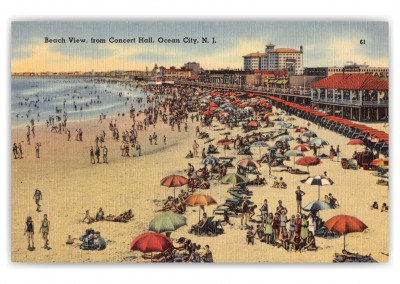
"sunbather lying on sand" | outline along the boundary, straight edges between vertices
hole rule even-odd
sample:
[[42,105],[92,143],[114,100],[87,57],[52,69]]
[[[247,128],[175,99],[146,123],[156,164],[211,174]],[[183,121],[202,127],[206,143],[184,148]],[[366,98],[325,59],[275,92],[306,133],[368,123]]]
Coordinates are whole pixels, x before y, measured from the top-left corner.
[[131,219],[132,219],[134,215],[133,214],[131,209],[128,210],[118,216],[110,214],[107,216],[106,216],[104,220],[108,221],[119,222],[127,222]]

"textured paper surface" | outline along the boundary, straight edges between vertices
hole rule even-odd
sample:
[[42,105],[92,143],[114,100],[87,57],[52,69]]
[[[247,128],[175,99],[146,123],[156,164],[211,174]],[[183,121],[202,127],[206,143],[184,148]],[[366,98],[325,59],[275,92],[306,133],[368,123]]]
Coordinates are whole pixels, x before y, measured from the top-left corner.
[[[387,262],[388,258],[388,212],[381,212],[383,203],[389,204],[385,156],[387,152],[389,127],[387,123],[388,104],[388,29],[386,23],[373,22],[72,22],[15,22],[12,27],[12,85],[11,100],[12,144],[17,143],[12,150],[12,260],[18,262],[114,262],[207,261],[208,244],[214,262],[327,262],[349,260]],[[226,174],[237,173],[237,164],[244,159],[259,160],[261,155],[269,157],[270,147],[250,147],[251,155],[238,155],[237,141],[224,150],[223,140],[252,135],[242,143],[250,145],[260,138],[252,133],[262,133],[262,138],[270,146],[281,146],[278,140],[286,133],[307,143],[307,137],[295,129],[305,127],[330,143],[316,152],[324,155],[319,165],[308,167],[294,164],[294,158],[290,157],[277,167],[260,161],[259,178],[266,178],[267,185],[248,185],[249,195],[228,192],[234,185],[221,183],[216,174],[209,181],[210,189],[195,189],[195,193],[212,197],[217,202],[204,208],[211,222],[194,228],[204,210],[197,206],[190,206],[191,199],[181,198],[187,209],[180,216],[186,218],[186,224],[172,232],[168,238],[157,235],[135,247],[147,248],[148,254],[130,248],[137,237],[149,232],[150,221],[170,211],[161,211],[168,196],[174,196],[174,189],[159,185],[164,177],[178,175],[188,178],[188,162],[197,170],[203,167],[202,149],[212,145],[218,147],[219,153],[214,155],[221,163],[227,157],[235,157]],[[319,189],[321,202],[331,192],[341,206],[334,209],[320,211],[318,215],[323,221],[342,215],[355,217],[369,227],[361,232],[347,233],[345,239],[347,253],[343,251],[344,237],[331,233],[315,237],[317,251],[297,250],[291,239],[287,251],[282,245],[281,234],[269,244],[262,242],[256,233],[253,245],[247,241],[247,234],[255,233],[258,225],[263,226],[260,209],[267,198],[269,212],[275,214],[280,199],[288,212],[288,218],[297,213],[296,190],[298,185],[303,192],[302,208],[318,199],[318,186],[301,183],[309,176],[321,176],[334,182]],[[364,144],[380,150],[378,166],[370,165],[371,157],[359,158],[360,167],[350,170],[342,158],[351,159],[355,151],[363,152],[365,145],[347,145],[353,139],[362,139]],[[176,114],[171,115],[167,106],[165,124],[160,114],[155,125],[140,126],[146,117],[144,111],[155,107],[165,113],[159,102],[169,101]],[[94,229],[95,245],[104,240],[106,247],[100,250],[83,250],[79,239],[87,229]],[[244,224],[242,200],[246,195],[250,206],[257,205],[251,220]],[[251,54],[261,60],[252,62],[251,68],[280,70],[245,71],[245,56]],[[100,207],[109,221],[87,222],[85,211],[94,219]],[[177,122],[171,127],[170,120],[179,112],[188,113],[188,119],[182,118],[179,132]],[[91,163],[90,149],[96,150],[96,137],[99,137],[99,162]],[[241,116],[242,120],[232,129],[220,119]],[[32,219],[34,248],[28,241],[30,228],[25,224],[29,215]],[[169,238],[175,248],[160,255],[160,249],[150,249],[162,244],[169,248]],[[49,217],[48,244],[44,244],[46,227],[42,225],[45,213]],[[134,123],[133,140],[123,144],[123,131],[130,132]],[[305,175],[286,172],[286,166],[310,173]],[[330,160],[330,145],[336,150],[338,144],[341,152]],[[209,135],[210,142],[196,134],[196,127]],[[281,177],[286,185],[286,189],[272,187]],[[198,143],[198,157],[185,158],[189,151],[194,151]],[[195,64],[183,65],[195,61],[203,70],[186,71]],[[175,195],[188,191],[188,185],[175,188]],[[35,202],[35,189],[40,189],[39,208]],[[132,142],[135,138],[141,149],[132,151]],[[265,53],[269,43],[276,45],[270,54]],[[221,213],[228,208],[229,225]],[[353,137],[347,133],[359,128],[360,134]],[[299,145],[298,140],[288,142],[291,149]],[[131,209],[134,217],[119,216]],[[120,149],[129,145],[129,157]],[[302,61],[293,61],[293,53],[298,54]],[[253,181],[258,176],[250,173],[246,176]],[[212,118],[211,126],[206,126],[203,121]],[[150,138],[155,132],[157,137],[157,145]],[[114,128],[118,129],[119,138],[113,137]],[[256,112],[245,115],[245,107]],[[249,121],[258,121],[261,125],[252,126]],[[332,84],[325,97],[326,84]],[[305,156],[314,156],[312,148]],[[157,228],[169,225],[165,220]],[[376,201],[379,209],[370,208]],[[290,234],[290,221],[285,226]],[[103,158],[107,148],[107,164]],[[363,91],[362,103],[358,89]],[[345,120],[332,123],[343,116]],[[67,244],[70,235],[73,243]],[[83,133],[80,141],[79,128]],[[325,112],[330,119],[323,118]]]

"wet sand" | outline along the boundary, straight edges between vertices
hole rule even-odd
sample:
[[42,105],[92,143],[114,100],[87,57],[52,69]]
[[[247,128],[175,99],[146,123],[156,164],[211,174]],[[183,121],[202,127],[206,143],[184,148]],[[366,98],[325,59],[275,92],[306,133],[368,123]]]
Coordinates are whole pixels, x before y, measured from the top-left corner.
[[[188,161],[198,169],[201,165],[201,158],[184,159],[195,138],[195,127],[199,124],[188,121],[188,132],[171,131],[169,127],[159,122],[154,130],[152,126],[145,131],[138,131],[143,157],[121,157],[120,142],[114,141],[108,128],[109,118],[101,124],[96,119],[68,124],[71,131],[71,141],[67,141],[66,134],[51,133],[45,126],[37,126],[37,135],[29,146],[23,142],[24,158],[16,160],[12,157],[12,260],[20,262],[142,262],[141,253],[129,251],[129,245],[134,238],[147,231],[149,222],[157,215],[155,211],[161,208],[161,202],[174,192],[160,185],[160,179],[171,174],[184,174]],[[379,262],[388,261],[388,213],[369,209],[374,200],[380,205],[384,202],[388,203],[388,188],[376,184],[378,178],[369,171],[359,170],[343,170],[339,162],[324,159],[321,165],[310,168],[310,175],[322,174],[325,170],[335,184],[328,187],[321,187],[321,197],[331,192],[338,200],[341,205],[340,209],[323,211],[320,216],[325,220],[339,214],[354,215],[370,227],[363,233],[348,234],[346,238],[346,250],[363,254],[369,254]],[[317,252],[288,252],[281,248],[272,247],[256,240],[254,246],[245,244],[246,231],[240,229],[240,218],[230,218],[234,226],[225,226],[224,234],[214,237],[198,237],[188,233],[189,226],[198,222],[198,208],[189,207],[185,215],[189,224],[172,233],[172,238],[185,237],[197,243],[210,246],[215,262],[331,262],[335,253],[343,249],[343,238],[329,240],[316,237],[316,241],[319,248]],[[287,190],[269,188],[273,181],[268,178],[268,166],[264,165],[259,169],[269,184],[265,186],[250,186],[253,193],[251,200],[257,204],[256,219],[264,198],[268,199],[270,211],[275,209],[280,198],[291,216],[296,211],[295,191],[298,184],[306,194],[303,199],[303,206],[317,199],[317,187],[303,185],[299,181],[308,175],[292,175],[286,172],[273,174],[281,176],[288,185]],[[90,227],[100,232],[107,242],[107,248],[102,251],[83,251],[79,249],[79,240],[73,245],[65,245],[68,234],[77,239]],[[129,223],[98,222],[88,225],[82,222],[86,209],[93,218],[100,206],[107,214],[119,214],[129,209],[133,209],[134,217]],[[109,149],[108,164],[90,164],[89,147],[95,145],[94,139],[103,129],[106,133],[106,144]],[[312,125],[310,129],[335,146],[340,145],[343,157],[351,157],[356,147],[347,145],[348,139],[330,131]],[[211,189],[198,191],[212,196],[220,203],[231,196],[227,192],[230,186],[212,180]],[[35,227],[35,251],[28,251],[26,238],[23,233],[27,216],[32,216]],[[39,230],[42,217],[46,212],[51,223],[49,237],[51,250],[44,249]],[[43,193],[42,212],[38,213],[33,197],[35,188],[39,188]],[[12,129],[12,143],[25,140],[25,128]],[[130,117],[119,117],[117,123],[120,133],[131,126]],[[201,129],[217,140],[225,137],[219,134],[226,132]],[[149,145],[148,135],[157,132],[159,146]],[[83,128],[83,142],[74,141],[75,128]],[[41,142],[41,159],[35,158],[35,142]],[[236,155],[236,150],[229,150],[226,156],[236,156],[235,162],[245,157]],[[306,121],[298,119],[292,123],[303,127]],[[242,133],[238,127],[230,132],[235,136]],[[167,146],[161,145],[164,133],[167,137]],[[215,206],[206,207],[206,213],[211,214]],[[254,158],[258,159],[258,149],[253,149]],[[200,145],[199,154],[205,141],[197,139]],[[328,154],[329,147],[325,147],[322,153]],[[269,131],[273,128],[264,128],[260,131]],[[284,162],[291,167],[293,162]],[[292,148],[296,142],[290,141]],[[228,168],[228,173],[236,171]]]

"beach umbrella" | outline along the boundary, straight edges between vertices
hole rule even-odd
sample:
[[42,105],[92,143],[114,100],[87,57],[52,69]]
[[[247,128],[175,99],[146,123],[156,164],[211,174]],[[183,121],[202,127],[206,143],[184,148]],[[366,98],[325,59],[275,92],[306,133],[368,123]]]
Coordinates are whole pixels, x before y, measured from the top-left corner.
[[296,165],[305,166],[307,167],[307,171],[309,172],[309,166],[313,166],[318,165],[322,163],[320,160],[320,159],[308,156],[306,156],[299,159],[295,162]]
[[280,136],[276,138],[275,137],[275,142],[286,142],[294,140],[294,138],[292,136],[288,135],[284,135]]
[[256,121],[252,121],[247,124],[247,125],[251,127],[258,127],[259,125],[260,124]]
[[315,212],[324,210],[328,210],[333,209],[328,203],[318,200],[310,203],[303,208],[303,210],[308,211],[313,211]]
[[357,150],[357,146],[361,145],[365,145],[363,141],[360,139],[354,139],[350,140],[347,144],[348,145],[354,145],[354,147],[355,145],[354,150]]
[[183,226],[186,225],[186,217],[183,216],[172,212],[166,212],[166,213],[156,216],[149,224],[149,231],[151,231],[159,233],[170,232],[174,231]]
[[213,114],[213,112],[209,110],[205,111],[204,110],[203,115],[209,116],[212,116]]
[[[213,197],[207,195],[201,194],[194,194],[190,196],[185,200],[185,203],[193,207],[198,206],[208,206],[213,204],[217,204],[217,203]],[[199,211],[199,222],[200,220],[200,209]]]
[[174,189],[174,199],[175,197],[175,187],[180,187],[187,184],[188,182],[187,178],[184,177],[179,175],[172,175],[165,177],[161,180],[160,184],[163,186],[169,187],[169,188],[173,187]]
[[303,151],[302,152],[310,151],[311,149],[311,147],[307,144],[301,144],[296,146],[292,149]]
[[362,222],[362,221],[355,217],[347,215],[337,215],[325,222],[324,226],[329,230],[332,232],[336,232],[342,234],[344,237],[344,251],[346,247],[345,238],[346,234],[358,232],[362,232],[366,229],[368,228],[367,225]]
[[233,143],[233,141],[229,139],[224,139],[217,141],[216,145],[217,144],[219,146],[224,146],[224,156],[226,156],[226,153],[225,146],[229,145]]
[[284,153],[284,156],[289,157],[294,157],[293,163],[293,167],[294,167],[295,159],[295,157],[303,157],[304,155],[304,153],[302,151],[298,150],[289,150]]
[[350,140],[347,144],[348,145],[364,145],[364,142],[362,140],[358,139],[354,139]]
[[299,133],[304,133],[308,131],[308,128],[304,127],[300,127],[296,129],[295,132],[297,133],[301,132]]
[[240,161],[236,164],[241,166],[246,168],[248,167],[259,168],[262,166],[259,163],[254,160],[248,159],[244,159]]
[[319,138],[316,138],[312,139],[309,143],[309,145],[324,146],[330,145],[329,142],[326,141],[326,140]]
[[233,185],[233,189],[236,184],[246,183],[250,181],[250,179],[242,175],[240,175],[235,173],[231,173],[226,175],[221,179],[221,183],[226,184],[232,183]]
[[375,166],[379,166],[381,167],[388,166],[389,161],[385,159],[375,159],[371,161],[370,165]]
[[268,113],[264,115],[264,118],[267,118],[273,115],[272,113]]
[[311,131],[307,131],[302,134],[302,135],[308,138],[317,137],[317,134]]
[[207,156],[202,162],[202,164],[211,165],[217,164],[219,161],[219,159],[211,155]]
[[320,175],[318,176],[310,176],[307,178],[303,180],[301,180],[302,183],[310,185],[317,185],[318,187],[318,200],[320,200],[320,187],[334,184],[334,182],[329,178],[325,176],[320,176]]
[[135,239],[133,241],[131,244],[130,249],[136,251],[140,251],[144,253],[151,253],[151,262],[152,260],[152,253],[155,252],[163,252],[167,250],[168,249],[173,248],[173,244],[171,240],[167,237],[165,235],[153,232],[149,232],[143,234],[139,236]]
[[270,148],[270,147],[266,142],[262,141],[257,141],[253,143],[252,142],[251,147],[258,147],[259,149],[260,159],[261,157],[261,149],[262,147],[266,148]]

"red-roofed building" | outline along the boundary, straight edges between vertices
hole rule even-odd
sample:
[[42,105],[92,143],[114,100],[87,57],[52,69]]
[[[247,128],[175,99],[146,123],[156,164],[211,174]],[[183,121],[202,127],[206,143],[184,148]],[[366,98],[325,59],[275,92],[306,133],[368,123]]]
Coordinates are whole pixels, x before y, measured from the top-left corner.
[[177,69],[174,67],[169,68],[171,69],[165,69],[163,72],[163,76],[167,79],[173,79],[186,78],[186,79],[192,76],[192,70],[182,69]]
[[387,119],[388,115],[388,82],[368,74],[350,74],[338,73],[308,85],[311,89],[311,101],[313,106],[324,110],[328,110],[342,117],[354,120],[378,121],[382,119]]

